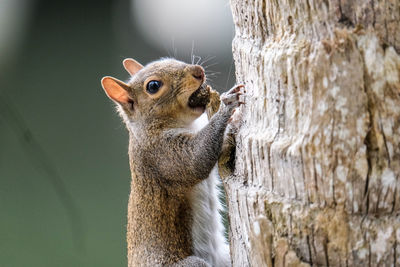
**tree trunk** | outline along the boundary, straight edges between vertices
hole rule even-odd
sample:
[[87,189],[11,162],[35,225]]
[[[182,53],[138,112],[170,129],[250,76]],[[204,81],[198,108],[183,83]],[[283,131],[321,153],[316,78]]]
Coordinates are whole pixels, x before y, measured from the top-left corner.
[[231,251],[234,266],[363,266],[400,266],[400,260],[400,119],[400,0],[355,0],[296,1],[288,0],[231,0],[236,32],[233,44],[237,81],[246,84],[247,94],[246,105],[242,107],[243,123],[236,137],[235,171],[224,180],[229,210]]

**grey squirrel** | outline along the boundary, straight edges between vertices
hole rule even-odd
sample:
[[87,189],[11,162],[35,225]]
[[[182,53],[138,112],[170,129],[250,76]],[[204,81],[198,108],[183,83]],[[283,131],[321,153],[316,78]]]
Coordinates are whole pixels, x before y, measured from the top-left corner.
[[[132,178],[128,209],[127,239],[128,247],[128,266],[230,266],[229,249],[223,235],[222,219],[218,209],[220,205],[218,198],[217,180],[215,167],[223,145],[225,130],[236,107],[243,103],[238,99],[242,92],[243,85],[236,86],[221,96],[207,85],[204,70],[200,65],[192,65],[170,58],[152,62],[144,67],[134,59],[125,59],[123,65],[132,77],[128,84],[109,76],[103,78],[101,82],[107,96],[115,102],[129,132],[129,160]],[[197,120],[207,109],[214,110],[208,123],[206,118]]]

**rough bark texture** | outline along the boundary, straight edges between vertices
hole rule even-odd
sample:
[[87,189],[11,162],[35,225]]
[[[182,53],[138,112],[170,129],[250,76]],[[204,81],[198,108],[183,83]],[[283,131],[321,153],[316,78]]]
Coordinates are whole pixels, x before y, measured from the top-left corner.
[[338,0],[313,1],[273,0],[230,0],[236,31],[233,47],[238,82],[245,83],[248,94],[243,111],[243,123],[236,138],[235,171],[224,180],[229,206],[231,250],[234,266],[399,266],[400,262],[400,66],[400,1]]

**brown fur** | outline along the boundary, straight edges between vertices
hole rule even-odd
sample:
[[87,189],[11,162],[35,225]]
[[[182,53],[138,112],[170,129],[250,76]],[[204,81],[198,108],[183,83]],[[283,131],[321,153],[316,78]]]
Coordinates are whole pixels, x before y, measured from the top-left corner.
[[[149,64],[134,75],[128,85],[118,85],[128,93],[129,100],[124,96],[119,104],[123,110],[122,114],[130,134],[129,150],[130,166],[132,175],[131,190],[128,207],[127,239],[128,243],[128,266],[163,266],[167,265],[184,266],[208,266],[203,260],[193,256],[191,234],[192,217],[190,204],[188,198],[191,191],[195,185],[207,177],[216,163],[222,147],[224,132],[233,109],[239,105],[238,97],[240,93],[238,87],[228,92],[224,102],[217,112],[211,119],[208,125],[197,134],[193,134],[188,130],[188,126],[203,113],[188,106],[188,99],[200,86],[205,81],[194,78],[193,72],[198,72],[200,67],[186,64],[172,59],[165,59]],[[163,82],[161,89],[153,95],[146,92],[146,83],[151,80],[159,80]],[[215,93],[210,94],[215,97]]]

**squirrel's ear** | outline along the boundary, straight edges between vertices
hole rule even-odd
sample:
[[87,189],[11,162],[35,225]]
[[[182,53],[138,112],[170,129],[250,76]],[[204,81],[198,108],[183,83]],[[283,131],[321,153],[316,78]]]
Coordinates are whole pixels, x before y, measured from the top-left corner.
[[131,76],[135,75],[137,72],[143,68],[143,65],[142,65],[135,60],[131,58],[125,58],[127,59],[123,60],[123,65],[128,73],[132,75]]
[[133,101],[129,95],[128,90],[129,90],[129,86],[123,82],[115,78],[108,76],[102,78],[101,82],[102,86],[106,93],[109,98],[120,104],[124,105],[128,104],[132,105]]

